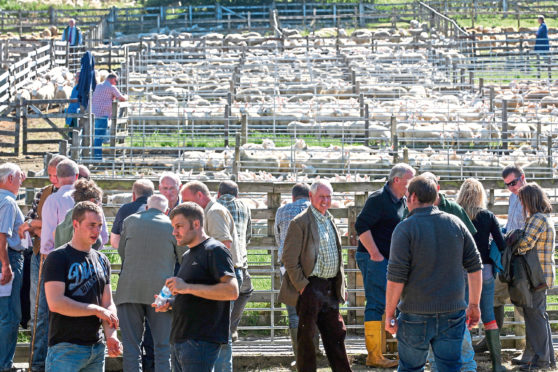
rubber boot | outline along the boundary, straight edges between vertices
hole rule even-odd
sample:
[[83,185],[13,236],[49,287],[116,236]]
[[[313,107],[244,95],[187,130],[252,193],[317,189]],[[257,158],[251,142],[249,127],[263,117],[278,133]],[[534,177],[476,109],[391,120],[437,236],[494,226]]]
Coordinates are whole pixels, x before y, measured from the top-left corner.
[[291,363],[290,367],[296,370],[296,366],[297,348],[297,340],[298,328],[289,328],[290,337],[292,346],[293,353],[295,357],[295,360]]
[[494,310],[495,319],[498,326],[499,332],[501,333],[503,329],[504,322],[505,312],[504,306],[498,306],[493,308]]
[[398,364],[398,360],[391,360],[384,357],[381,352],[382,328],[381,321],[369,321],[365,323],[365,341],[368,354],[366,361],[366,365],[369,366],[388,368],[396,367]]
[[499,332],[498,328],[493,330],[485,330],[485,337],[487,341],[488,346],[492,363],[492,372],[499,372],[508,371],[507,368],[501,365],[501,344],[499,336]]

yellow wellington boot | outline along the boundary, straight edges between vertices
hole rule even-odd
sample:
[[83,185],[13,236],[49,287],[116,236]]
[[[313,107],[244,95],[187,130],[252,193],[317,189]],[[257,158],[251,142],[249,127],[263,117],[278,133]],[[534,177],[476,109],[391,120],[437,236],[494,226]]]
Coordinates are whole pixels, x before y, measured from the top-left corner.
[[368,356],[366,361],[366,365],[369,366],[388,368],[396,367],[398,364],[398,360],[392,360],[385,358],[382,354],[381,350],[381,346],[382,326],[381,321],[366,321],[365,324],[365,339],[366,347],[368,352]]

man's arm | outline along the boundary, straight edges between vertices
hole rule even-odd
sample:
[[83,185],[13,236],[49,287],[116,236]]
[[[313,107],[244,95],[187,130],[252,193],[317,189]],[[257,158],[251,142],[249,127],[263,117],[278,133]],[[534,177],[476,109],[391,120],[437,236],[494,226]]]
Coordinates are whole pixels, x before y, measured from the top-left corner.
[[9,260],[7,242],[7,235],[4,233],[0,233],[0,262],[2,265],[2,277],[0,281],[0,285],[4,285],[10,282],[13,275]]
[[57,223],[58,217],[57,219],[56,207],[54,204],[53,199],[49,197],[43,206],[43,212],[42,210],[43,220],[41,234],[41,248],[40,250],[41,254],[48,254],[54,247],[54,233]]
[[371,232],[372,231],[368,230],[363,233],[359,235],[359,240],[369,253],[371,260],[376,261],[382,261],[384,260],[384,256],[379,252],[379,250],[376,245]]
[[479,306],[482,288],[482,270],[475,271],[477,272],[468,273],[469,297],[469,303],[466,312],[467,319],[466,322],[469,329],[471,329],[476,326],[479,322],[480,316],[480,310]]
[[112,247],[114,248],[118,248],[120,240],[120,234],[116,234],[111,232],[110,237],[110,242]]
[[[230,251],[231,248],[233,236],[232,235],[232,231],[230,231],[228,222],[224,213],[225,211],[213,210],[206,215],[207,221],[207,229],[206,233],[210,236],[224,244]],[[232,215],[230,218],[232,222]]]
[[45,294],[50,311],[71,317],[78,317],[95,316],[112,324],[118,324],[118,320],[115,313],[113,313],[109,310],[97,305],[93,304],[82,303],[71,299],[68,297],[64,296],[65,286],[65,282],[49,281],[45,283]]
[[[122,350],[122,346],[120,342],[117,337],[118,319],[116,318],[116,323],[103,320],[102,324],[107,344],[108,353],[110,357],[115,357],[121,354]],[[102,307],[112,312],[116,316],[117,312],[112,296],[112,292],[111,287],[109,282],[105,286],[102,299]]]
[[386,290],[385,327],[386,331],[390,332],[391,334],[395,334],[397,331],[397,325],[396,320],[393,326],[390,321],[395,320],[395,313],[396,307],[399,302],[402,292],[404,288],[404,283],[395,282],[388,280]]
[[225,275],[220,278],[220,283],[211,285],[199,284],[193,284],[185,283],[180,277],[174,277],[167,279],[165,284],[171,291],[173,295],[182,294],[189,294],[206,299],[220,301],[230,301],[238,299],[239,292],[238,283],[235,277]]

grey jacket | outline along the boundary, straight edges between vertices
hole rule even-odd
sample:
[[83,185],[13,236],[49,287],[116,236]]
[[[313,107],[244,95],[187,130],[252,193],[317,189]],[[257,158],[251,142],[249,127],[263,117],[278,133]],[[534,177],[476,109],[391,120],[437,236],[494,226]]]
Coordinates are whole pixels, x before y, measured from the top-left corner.
[[[282,259],[286,272],[282,280],[278,301],[292,306],[296,306],[299,295],[299,291],[306,287],[309,282],[307,278],[313,271],[318,255],[320,238],[319,237],[317,223],[310,208],[296,216],[290,223],[284,243]],[[339,301],[344,303],[345,297],[345,280],[341,250],[341,243],[339,233],[335,225],[332,224],[335,231],[340,265],[335,281],[336,294]]]
[[154,294],[158,294],[163,286],[166,279],[174,275],[175,264],[182,253],[172,233],[173,229],[169,218],[159,210],[152,208],[146,211],[130,215],[124,221],[118,251],[122,259],[122,267],[114,300],[116,305],[127,303],[152,304],[154,300]]

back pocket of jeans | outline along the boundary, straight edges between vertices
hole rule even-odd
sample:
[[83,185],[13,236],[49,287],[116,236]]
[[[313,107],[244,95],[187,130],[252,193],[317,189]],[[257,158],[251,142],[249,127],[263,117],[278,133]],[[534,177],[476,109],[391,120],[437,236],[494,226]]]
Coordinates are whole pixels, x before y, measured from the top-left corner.
[[399,319],[401,335],[404,337],[405,342],[411,346],[418,347],[424,344],[426,340],[427,321],[412,321],[401,319]]
[[463,314],[455,318],[449,318],[448,321],[448,327],[446,331],[444,332],[448,337],[455,338],[462,338],[464,334],[465,330],[465,322],[466,316],[464,312],[463,313]]

